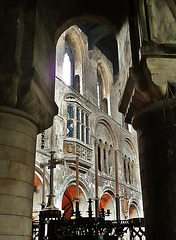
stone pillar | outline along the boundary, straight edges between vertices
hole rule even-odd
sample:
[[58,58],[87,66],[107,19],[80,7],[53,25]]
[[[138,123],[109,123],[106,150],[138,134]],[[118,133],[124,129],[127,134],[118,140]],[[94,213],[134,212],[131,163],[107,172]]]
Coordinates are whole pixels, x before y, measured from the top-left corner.
[[176,239],[176,99],[174,98],[169,100],[164,100],[147,107],[136,119],[135,124],[137,128],[139,145],[140,164],[142,188],[144,207],[144,211],[145,221],[147,240]]
[[125,159],[124,157],[125,161],[126,174],[126,178],[128,184],[129,182],[129,177],[128,164],[128,159],[125,154]]
[[119,196],[119,188],[118,173],[118,166],[119,156],[119,152],[118,150],[114,150],[114,154],[115,158],[114,161],[115,159],[115,178],[116,194],[116,198],[115,196],[116,200],[116,220],[119,221],[120,219],[120,211]]
[[98,217],[98,210],[99,206],[98,202],[99,204],[98,195],[98,142],[99,141],[95,140],[95,217]]
[[100,154],[101,168],[101,172],[104,172],[104,145],[101,139],[99,144],[100,150]]
[[36,139],[37,133],[37,127],[33,119],[27,114],[19,110],[4,107],[0,107],[0,240],[31,240],[32,207],[33,203],[34,180],[35,160]]

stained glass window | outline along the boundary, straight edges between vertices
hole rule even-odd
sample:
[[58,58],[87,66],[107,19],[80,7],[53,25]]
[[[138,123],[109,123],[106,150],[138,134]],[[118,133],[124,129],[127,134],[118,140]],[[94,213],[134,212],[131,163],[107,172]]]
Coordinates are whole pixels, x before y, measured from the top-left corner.
[[86,114],[86,126],[88,127],[89,122],[88,121],[88,114]]
[[73,106],[69,105],[67,108],[67,119],[73,119]]
[[81,114],[81,123],[84,124],[84,111],[82,111]]
[[67,123],[67,136],[69,137],[73,137],[73,121],[72,120],[68,120]]
[[80,124],[81,123],[77,122],[77,132],[76,130],[77,134],[77,139],[80,139]]
[[86,143],[89,144],[89,131],[87,127],[86,130]]
[[84,126],[82,124],[81,129],[81,139],[84,143]]
[[77,106],[76,107],[76,112],[74,112],[74,106],[70,104],[68,104],[67,109],[67,137],[74,137],[86,143],[87,144],[89,144],[90,139],[89,118],[89,114],[84,111],[81,107]]
[[80,112],[78,107],[77,109],[77,118],[78,122],[80,118]]

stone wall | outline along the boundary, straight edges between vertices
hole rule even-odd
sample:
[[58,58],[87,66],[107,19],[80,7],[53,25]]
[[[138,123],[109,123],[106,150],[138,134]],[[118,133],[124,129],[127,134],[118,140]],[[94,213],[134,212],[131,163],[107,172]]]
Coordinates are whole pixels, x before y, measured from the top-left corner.
[[[118,80],[114,82],[112,64],[96,46],[93,50],[88,50],[87,37],[77,26],[73,26],[64,33],[58,41],[56,57],[57,61],[56,70],[55,93],[55,98],[59,111],[58,115],[54,117],[53,126],[45,131],[45,146],[43,150],[40,149],[41,135],[38,136],[37,152],[36,159],[39,163],[45,160],[44,153],[49,157],[49,151],[54,150],[56,159],[64,158],[64,164],[56,166],[54,184],[55,197],[55,203],[58,208],[62,210],[62,201],[65,190],[70,186],[75,184],[75,167],[76,155],[79,155],[80,166],[79,164],[80,189],[84,195],[81,199],[95,198],[95,140],[97,139],[102,152],[101,159],[102,168],[98,172],[98,190],[99,198],[105,194],[111,197],[109,204],[113,213],[110,218],[115,219],[115,157],[114,152],[117,148],[120,153],[118,160],[119,194],[122,200],[126,193],[128,201],[126,212],[125,214],[122,210],[123,207],[121,203],[121,218],[129,218],[129,212],[130,204],[134,199],[139,209],[139,215],[142,216],[142,205],[140,184],[138,155],[137,150],[137,139],[136,132],[133,130],[130,132],[122,126],[121,114],[116,110],[120,99],[120,93],[123,89],[121,82],[123,77],[127,74],[127,70],[121,73]],[[73,87],[68,85],[62,81],[62,58],[64,51],[61,47],[65,47],[65,38],[68,34],[74,46],[74,56],[81,67],[82,65],[82,90],[79,94]],[[77,106],[89,115],[89,143],[84,142],[76,138],[76,112]],[[104,95],[107,99],[108,105],[108,114],[98,107],[97,94],[97,68],[99,68],[105,82]],[[126,59],[125,55],[129,50],[130,46],[126,47],[125,43],[129,45],[128,32],[125,32],[129,25],[126,23],[119,38],[125,38],[125,42],[123,46],[119,46],[121,64],[121,68],[129,67],[131,59]],[[124,156],[134,162],[133,177],[133,181],[127,182],[124,177],[125,172],[124,167]],[[71,104],[73,107],[73,137],[67,137],[67,106]],[[81,45],[77,45],[75,34],[81,38]],[[77,48],[83,52],[83,60],[79,55]],[[80,207],[87,210],[87,202]],[[47,174],[45,178],[48,178],[48,170],[46,169]]]

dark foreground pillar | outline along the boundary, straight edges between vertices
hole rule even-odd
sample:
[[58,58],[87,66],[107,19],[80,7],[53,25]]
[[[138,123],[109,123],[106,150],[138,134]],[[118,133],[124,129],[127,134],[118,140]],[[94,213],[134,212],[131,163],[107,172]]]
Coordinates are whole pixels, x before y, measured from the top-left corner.
[[0,240],[31,240],[32,213],[34,182],[35,158],[37,127],[33,118],[29,115],[19,110],[5,107],[0,107]]
[[154,104],[146,109],[135,119],[138,133],[139,149],[140,160],[141,176],[142,187],[144,207],[145,223],[146,228],[147,240],[164,240],[168,239],[171,240],[176,239],[176,98],[171,100],[166,100],[156,104]]

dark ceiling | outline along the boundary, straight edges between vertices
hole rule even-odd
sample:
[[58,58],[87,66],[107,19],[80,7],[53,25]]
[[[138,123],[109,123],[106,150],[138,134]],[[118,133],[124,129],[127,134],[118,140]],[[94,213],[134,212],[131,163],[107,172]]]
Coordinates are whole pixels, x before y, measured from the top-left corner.
[[79,28],[87,35],[88,39],[88,46],[89,50],[92,50],[94,46],[97,46],[103,53],[113,64],[113,69],[114,75],[117,75],[119,70],[118,63],[118,50],[117,43],[116,39],[114,35],[110,30],[110,29],[103,25],[102,25],[95,23],[89,22],[87,23],[88,22],[84,23],[78,24]]

